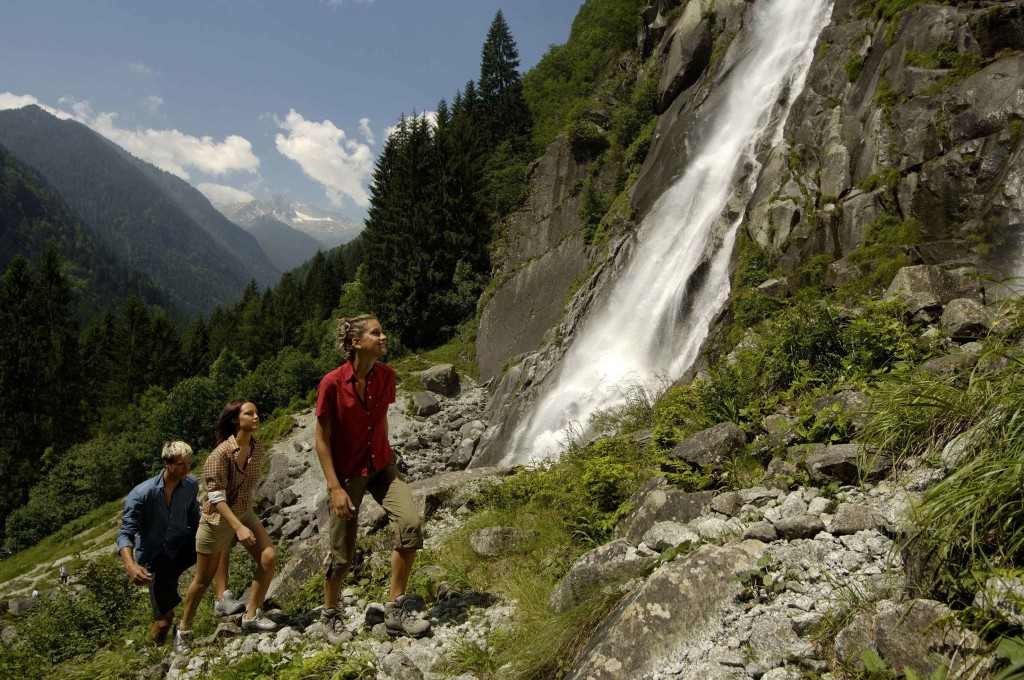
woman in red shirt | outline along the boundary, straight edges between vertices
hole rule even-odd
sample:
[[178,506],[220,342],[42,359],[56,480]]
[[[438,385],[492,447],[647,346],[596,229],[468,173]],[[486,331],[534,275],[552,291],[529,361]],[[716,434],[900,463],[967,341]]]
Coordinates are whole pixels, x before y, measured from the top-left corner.
[[385,624],[389,635],[422,636],[429,631],[430,623],[416,616],[406,590],[416,553],[423,543],[420,519],[408,487],[397,469],[388,437],[387,410],[396,397],[395,371],[378,361],[387,351],[386,337],[379,321],[369,314],[339,321],[335,346],[347,357],[347,361],[321,379],[317,404],[316,451],[327,482],[331,514],[329,523],[330,551],[324,563],[325,574],[323,622],[329,641],[336,643],[348,638],[336,609],[340,587],[354,556],[359,505],[367,490],[384,509],[395,532],[390,599],[385,605]]

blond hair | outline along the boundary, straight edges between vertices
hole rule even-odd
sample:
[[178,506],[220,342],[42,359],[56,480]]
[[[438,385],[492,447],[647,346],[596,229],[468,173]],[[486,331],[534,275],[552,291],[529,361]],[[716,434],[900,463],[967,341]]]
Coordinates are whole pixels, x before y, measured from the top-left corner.
[[162,450],[161,457],[162,461],[166,463],[175,461],[181,458],[186,458],[191,460],[193,456],[193,450],[190,445],[183,441],[178,440],[174,441],[165,442]]
[[379,321],[374,315],[365,314],[350,318],[343,318],[339,319],[336,329],[335,340],[335,344],[337,351],[345,356],[349,359],[353,359],[355,354],[355,350],[352,343],[357,339],[361,338],[369,321]]

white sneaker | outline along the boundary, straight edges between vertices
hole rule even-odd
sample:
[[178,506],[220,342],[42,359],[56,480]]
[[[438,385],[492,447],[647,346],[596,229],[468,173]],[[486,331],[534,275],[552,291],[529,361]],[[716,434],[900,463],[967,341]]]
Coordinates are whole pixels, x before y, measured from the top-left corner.
[[230,590],[225,590],[222,599],[216,602],[214,606],[214,613],[216,617],[223,617],[236,615],[243,612],[246,608],[246,603],[242,601],[236,600]]
[[174,644],[173,642],[174,651],[181,654],[189,654],[191,651],[193,638],[193,634],[191,630],[187,631],[181,631],[176,624],[174,627]]
[[277,630],[279,625],[264,615],[261,609],[257,609],[255,617],[251,619],[247,619],[244,614],[241,618],[241,630],[248,632],[265,632]]

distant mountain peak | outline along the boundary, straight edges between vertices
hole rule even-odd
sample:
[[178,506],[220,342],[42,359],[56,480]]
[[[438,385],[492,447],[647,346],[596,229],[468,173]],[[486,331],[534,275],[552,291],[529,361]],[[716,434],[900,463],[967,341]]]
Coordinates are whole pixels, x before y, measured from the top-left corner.
[[362,229],[362,224],[341,213],[297,202],[285,193],[247,202],[216,206],[219,211],[234,222],[251,231],[257,220],[264,217],[270,217],[312,237],[329,249],[354,239]]

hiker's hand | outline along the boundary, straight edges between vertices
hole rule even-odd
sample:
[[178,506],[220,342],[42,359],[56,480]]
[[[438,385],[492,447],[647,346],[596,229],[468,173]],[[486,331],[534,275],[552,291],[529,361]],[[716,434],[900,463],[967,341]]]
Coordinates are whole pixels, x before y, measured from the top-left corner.
[[256,542],[256,538],[251,530],[247,527],[243,525],[236,530],[236,537],[241,544],[245,546],[253,546]]
[[137,564],[126,567],[130,579],[133,584],[139,586],[150,584],[152,576],[147,569]]
[[343,519],[351,519],[356,508],[352,503],[351,499],[345,490],[340,487],[330,490],[330,498],[331,512]]

